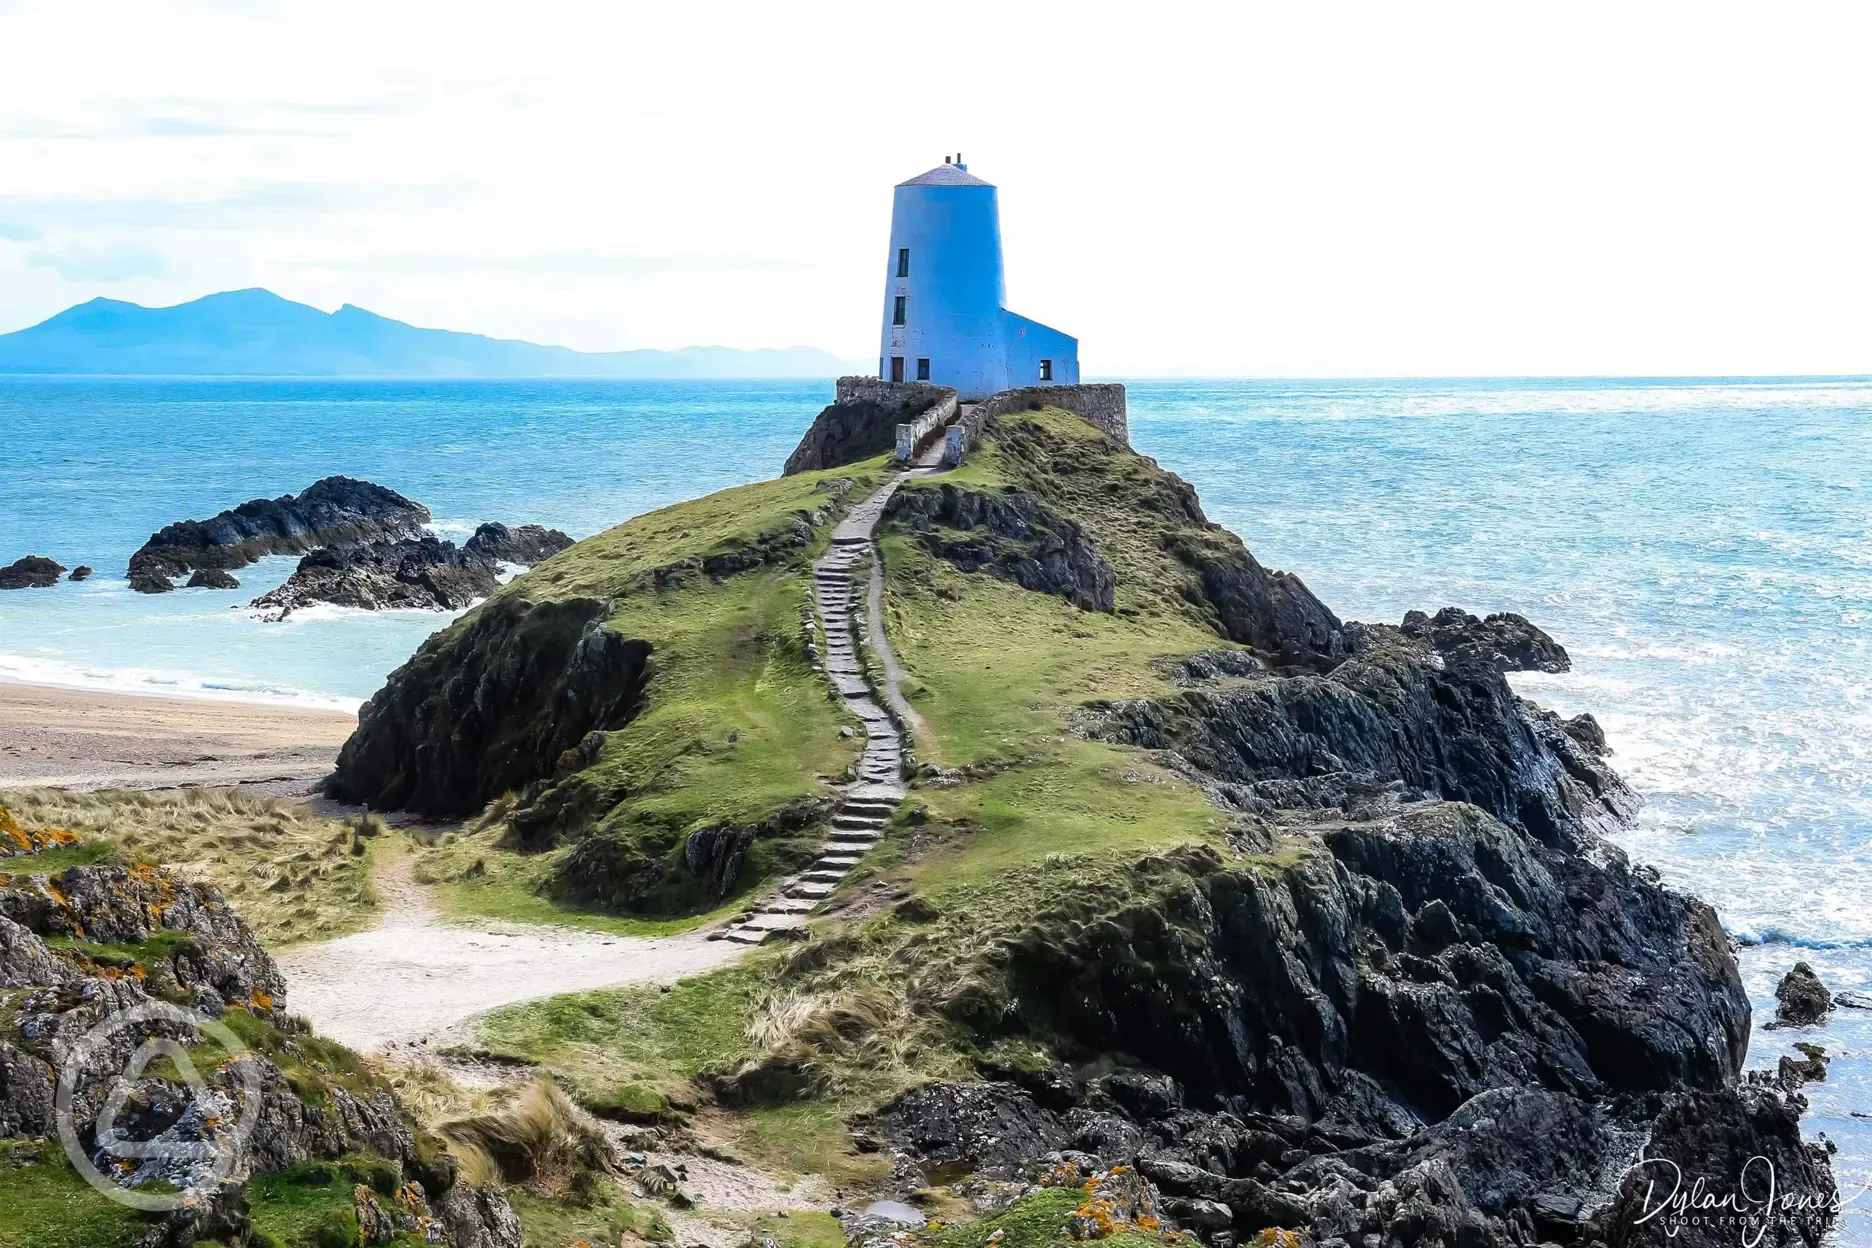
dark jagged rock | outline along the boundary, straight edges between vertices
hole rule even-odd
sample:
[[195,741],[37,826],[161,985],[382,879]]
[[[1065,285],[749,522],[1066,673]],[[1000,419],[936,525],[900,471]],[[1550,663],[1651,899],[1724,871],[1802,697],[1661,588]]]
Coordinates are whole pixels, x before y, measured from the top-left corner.
[[79,565],[70,572],[68,579],[74,582],[81,582],[89,578],[93,573],[93,569],[87,565]]
[[61,985],[75,978],[75,973],[66,960],[56,957],[36,933],[11,919],[0,915],[0,989],[20,988],[43,985]]
[[188,588],[207,588],[221,590],[231,590],[240,588],[240,582],[230,573],[220,568],[205,568],[194,571],[187,583]]
[[306,606],[320,603],[363,609],[408,609],[459,610],[491,595],[500,585],[500,564],[528,567],[573,544],[565,533],[535,525],[509,526],[491,523],[481,525],[463,547],[432,536],[352,543],[320,548],[303,557],[288,581],[249,604],[276,620]]
[[1777,1007],[1774,1025],[1783,1027],[1816,1025],[1823,1022],[1834,1006],[1832,996],[1809,964],[1803,961],[1795,964],[1776,988]]
[[63,566],[46,557],[29,554],[0,569],[0,590],[49,587],[56,584],[65,570]]
[[875,1131],[894,1146],[908,1151],[927,1164],[939,1167],[959,1167],[996,1178],[1027,1178],[1046,1154],[1059,1150],[1066,1135],[1058,1117],[1036,1105],[1025,1091],[1011,1084],[986,1082],[975,1084],[931,1084],[906,1092],[875,1115]]
[[380,809],[407,809],[432,814],[464,814],[479,810],[489,799],[550,775],[558,759],[593,730],[620,727],[636,713],[649,672],[650,646],[606,630],[607,604],[589,599],[534,604],[508,593],[492,599],[471,616],[430,638],[359,711],[359,727],[343,746],[326,790],[330,796]]
[[1516,698],[1493,657],[1473,651],[1442,653],[1394,628],[1361,625],[1348,628],[1352,655],[1324,675],[1245,672],[1241,684],[1216,692],[1196,688],[1169,698],[1089,704],[1085,731],[1104,740],[1173,753],[1172,763],[1211,785],[1222,799],[1245,810],[1342,805],[1341,795],[1400,783],[1406,791],[1473,803],[1555,845],[1577,839],[1580,829],[1612,828],[1635,810],[1636,800],[1621,779],[1558,718]]
[[529,567],[571,546],[574,540],[561,531],[532,524],[524,524],[513,528],[497,522],[489,522],[479,526],[463,547],[464,554],[477,559]]
[[945,484],[935,489],[899,491],[887,506],[885,517],[915,531],[926,548],[965,572],[982,571],[1034,591],[1059,595],[1087,610],[1113,611],[1116,573],[1081,525],[1052,512],[1028,494],[990,495]]
[[173,579],[200,569],[238,569],[270,554],[302,554],[324,546],[419,537],[431,517],[428,509],[383,486],[336,475],[316,482],[299,494],[250,501],[204,521],[184,520],[163,527],[131,556],[128,572],[131,587],[139,592],[162,592],[173,587]]
[[1783,1089],[1793,1092],[1806,1082],[1822,1082],[1826,1080],[1830,1065],[1830,1058],[1824,1047],[1806,1042],[1797,1042],[1794,1047],[1801,1057],[1782,1055],[1778,1063],[1776,1081]]
[[274,620],[283,619],[293,611],[318,603],[371,610],[400,608],[458,610],[492,594],[500,585],[493,561],[472,556],[448,541],[427,537],[322,548],[302,557],[292,575],[279,587],[254,599],[250,605]]
[[1452,657],[1479,657],[1505,671],[1539,671],[1557,674],[1571,670],[1570,658],[1557,641],[1516,613],[1496,613],[1483,620],[1456,607],[1445,607],[1433,617],[1419,611],[1407,612],[1400,630],[1407,636],[1428,642],[1435,650]]
[[[1839,1196],[1824,1144],[1806,1144],[1798,1128],[1804,1100],[1767,1082],[1752,1079],[1736,1087],[1675,1093],[1659,1114],[1644,1145],[1644,1157],[1623,1180],[1615,1200],[1587,1230],[1617,1248],[1732,1248],[1740,1244],[1820,1248],[1837,1216]],[[1708,1204],[1692,1203],[1693,1193],[1699,1193]]]
[[783,475],[826,469],[863,460],[895,448],[896,425],[913,421],[925,411],[955,394],[954,390],[924,383],[885,383],[873,378],[840,378],[837,399],[821,411],[784,464]]
[[1010,1009],[1035,1035],[1057,1037],[1068,1053],[1127,1052],[1159,1071],[1173,1071],[1194,1099],[1319,1120],[1338,1115],[1348,1136],[1385,1134],[1414,1121],[1437,1121],[1488,1088],[1531,1084],[1574,1095],[1719,1086],[1739,1070],[1748,1032],[1749,1006],[1713,912],[1648,880],[1613,855],[1603,864],[1541,844],[1471,807],[1432,803],[1402,807],[1392,819],[1343,826],[1326,834],[1324,848],[1277,877],[1228,868],[1209,850],[1178,856],[1174,888],[1163,900],[1114,913],[1070,937],[1041,927],[1009,953]]

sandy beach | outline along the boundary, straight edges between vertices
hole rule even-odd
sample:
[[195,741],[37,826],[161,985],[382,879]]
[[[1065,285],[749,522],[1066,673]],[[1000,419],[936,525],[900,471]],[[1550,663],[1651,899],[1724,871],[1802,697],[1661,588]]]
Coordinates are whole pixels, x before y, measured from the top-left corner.
[[239,785],[277,794],[300,794],[330,770],[339,748],[356,723],[354,714],[267,704],[147,697],[0,681],[0,787],[55,785],[77,788]]

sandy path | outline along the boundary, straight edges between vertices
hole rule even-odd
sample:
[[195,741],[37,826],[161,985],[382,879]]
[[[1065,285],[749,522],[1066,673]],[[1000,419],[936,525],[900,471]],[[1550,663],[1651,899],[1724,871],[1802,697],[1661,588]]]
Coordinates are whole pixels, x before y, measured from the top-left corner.
[[265,704],[138,696],[0,681],[0,786],[53,785],[72,788],[264,785],[277,792],[302,792],[331,769],[339,747],[357,724],[355,714]]
[[308,1018],[319,1032],[363,1052],[465,1039],[464,1022],[500,1006],[565,993],[644,982],[670,982],[727,964],[744,952],[741,946],[707,939],[703,931],[662,938],[612,936],[566,928],[503,924],[493,931],[440,923],[424,888],[411,877],[413,854],[385,855],[376,880],[385,904],[384,917],[375,929],[329,942],[286,949],[276,958],[287,980],[289,1009]]

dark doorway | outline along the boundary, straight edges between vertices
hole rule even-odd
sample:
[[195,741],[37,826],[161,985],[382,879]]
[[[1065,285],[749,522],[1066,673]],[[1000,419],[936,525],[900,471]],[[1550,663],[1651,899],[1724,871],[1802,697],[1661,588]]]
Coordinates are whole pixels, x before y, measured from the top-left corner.
[[916,378],[919,381],[928,381],[930,378],[930,361],[927,357],[917,359]]
[[904,357],[890,357],[890,380],[895,383],[900,383],[905,380]]

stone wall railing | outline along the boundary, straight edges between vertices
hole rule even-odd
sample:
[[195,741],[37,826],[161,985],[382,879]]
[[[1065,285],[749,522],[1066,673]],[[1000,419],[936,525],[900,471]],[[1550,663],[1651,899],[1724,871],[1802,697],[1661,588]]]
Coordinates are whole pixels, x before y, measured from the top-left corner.
[[977,445],[982,427],[991,418],[1025,410],[1055,407],[1073,412],[1094,427],[1128,447],[1128,415],[1125,386],[1120,383],[1094,383],[1075,385],[1049,385],[1025,387],[1000,392],[971,407],[960,422],[949,430],[943,462],[951,466],[961,463],[965,452]]
[[947,396],[909,422],[897,424],[895,458],[900,463],[910,463],[933,434],[947,425],[955,417],[958,407],[956,394],[952,389]]

